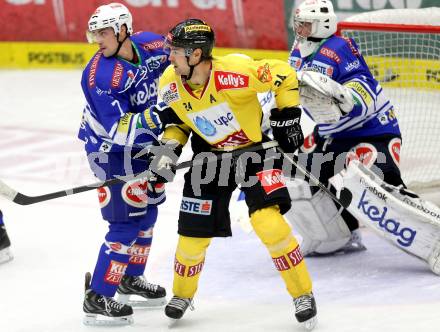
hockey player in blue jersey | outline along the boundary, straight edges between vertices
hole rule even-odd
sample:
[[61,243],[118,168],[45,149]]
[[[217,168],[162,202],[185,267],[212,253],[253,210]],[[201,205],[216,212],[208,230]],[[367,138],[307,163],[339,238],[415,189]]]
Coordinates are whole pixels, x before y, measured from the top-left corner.
[[[85,108],[78,136],[85,144],[85,148],[92,171],[101,180],[144,172],[148,167],[147,158],[135,158],[142,150],[155,142],[162,129],[157,104],[158,78],[169,63],[167,54],[163,49],[163,37],[154,33],[146,32],[133,33],[131,12],[119,2],[98,7],[88,22],[88,40],[99,45],[99,50],[90,61],[83,72],[81,84],[87,103]],[[157,205],[165,201],[164,184],[153,185],[143,180],[135,180],[107,187],[98,188],[99,201],[103,218],[109,223],[109,230],[101,247],[93,276],[86,274],[86,290],[84,302],[85,324],[127,324],[132,322],[132,306],[155,306],[165,304],[166,291],[163,287],[147,282],[143,276],[152,241],[153,231],[158,212]],[[131,295],[142,296],[141,301],[125,303]],[[120,294],[117,302],[114,298],[116,292]],[[105,315],[112,319],[102,319]]]
[[[300,151],[306,154],[304,158],[299,157],[307,166],[324,184],[328,185],[329,179],[346,167],[350,160],[357,159],[368,167],[377,167],[383,174],[385,182],[397,187],[403,185],[399,168],[399,159],[401,139],[398,123],[393,109],[393,105],[385,95],[381,86],[371,73],[354,39],[336,36],[337,20],[330,0],[306,0],[298,6],[294,14],[294,22],[295,41],[288,61],[299,73],[301,102],[304,110],[316,124],[313,133],[307,137]],[[293,222],[303,237],[302,249],[304,254],[325,254],[341,251],[361,250],[365,249],[361,241],[358,222],[348,211],[340,209],[323,192],[304,183],[291,189],[291,195],[295,203],[286,217]]]
[[0,211],[0,264],[5,263],[13,259],[13,257],[11,253],[10,248],[11,243],[6,230],[3,220],[3,214],[1,210]]

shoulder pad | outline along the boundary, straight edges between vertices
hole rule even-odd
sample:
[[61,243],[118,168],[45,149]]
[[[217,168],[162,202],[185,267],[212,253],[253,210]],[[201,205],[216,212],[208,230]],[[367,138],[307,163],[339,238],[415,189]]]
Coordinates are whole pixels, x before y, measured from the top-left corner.
[[349,48],[352,54],[356,56],[360,55],[360,53],[358,47],[352,38],[350,38],[343,36],[345,37],[339,37],[344,41],[344,45]]
[[102,52],[97,52],[94,56],[90,61],[86,69],[87,77],[87,85],[90,89],[96,86],[103,90],[112,89],[117,89],[120,85],[124,69],[120,61],[113,57],[109,58],[105,58],[102,54]]
[[340,64],[342,61],[340,52],[343,45],[341,42],[342,40],[338,37],[334,36],[330,38],[319,48],[318,53],[323,56],[329,59],[338,64]]
[[162,50],[164,46],[164,37],[158,34],[157,34],[150,32],[139,32],[131,37],[132,41],[138,45],[144,50],[148,51],[157,50]]

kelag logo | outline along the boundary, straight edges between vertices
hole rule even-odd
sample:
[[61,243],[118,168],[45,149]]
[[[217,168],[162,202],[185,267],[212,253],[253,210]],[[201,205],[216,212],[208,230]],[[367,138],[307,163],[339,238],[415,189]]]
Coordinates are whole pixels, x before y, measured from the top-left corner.
[[401,227],[401,223],[393,219],[386,219],[388,208],[384,206],[382,212],[380,208],[372,204],[369,204],[369,200],[365,198],[367,190],[365,189],[363,192],[358,204],[357,208],[366,216],[373,222],[377,222],[379,227],[383,229],[384,231],[393,235],[397,237],[397,241],[401,246],[406,247],[411,246],[415,237],[417,232],[411,228],[405,227]]

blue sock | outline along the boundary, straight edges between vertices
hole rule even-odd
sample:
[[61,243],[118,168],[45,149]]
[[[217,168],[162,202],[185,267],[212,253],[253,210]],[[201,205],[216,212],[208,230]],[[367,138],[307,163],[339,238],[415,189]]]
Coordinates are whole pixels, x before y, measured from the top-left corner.
[[131,255],[128,266],[126,271],[126,275],[133,276],[140,276],[144,274],[145,269],[149,254],[152,241],[153,232],[153,228],[157,219],[158,211],[156,204],[148,207],[147,212],[144,218],[141,222],[140,227],[140,231],[135,243],[132,248]]

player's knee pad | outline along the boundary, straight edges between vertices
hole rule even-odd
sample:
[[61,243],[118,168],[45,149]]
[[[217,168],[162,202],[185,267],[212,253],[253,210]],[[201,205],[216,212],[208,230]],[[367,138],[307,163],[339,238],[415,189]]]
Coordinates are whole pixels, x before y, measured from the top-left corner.
[[291,186],[289,190],[292,200],[292,208],[285,216],[302,238],[301,245],[301,249],[304,255],[314,252],[323,254],[337,251],[346,245],[350,239],[351,233],[340,214],[340,211],[324,191],[320,190],[312,195],[309,184],[304,181],[295,181],[295,186]]
[[204,257],[206,250],[209,245],[211,241],[211,238],[202,238],[188,237],[180,235],[179,237],[176,255],[180,256],[186,260],[197,260],[201,258],[199,257]]
[[288,238],[291,233],[291,229],[281,214],[278,206],[274,205],[276,206],[272,206],[260,209],[252,213],[250,220],[255,232],[263,242],[264,244],[268,246],[276,244]]

